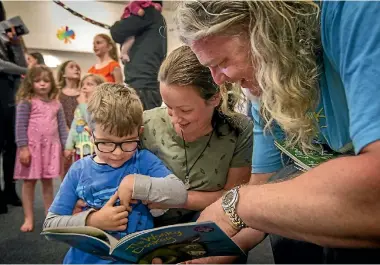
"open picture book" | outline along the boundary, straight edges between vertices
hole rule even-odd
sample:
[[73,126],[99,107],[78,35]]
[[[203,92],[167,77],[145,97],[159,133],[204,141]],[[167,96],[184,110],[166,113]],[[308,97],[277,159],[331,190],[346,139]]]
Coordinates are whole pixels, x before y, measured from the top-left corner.
[[338,156],[342,156],[342,154],[334,152],[329,152],[325,150],[321,150],[321,152],[315,151],[310,151],[310,153],[306,154],[300,149],[296,147],[288,147],[285,141],[275,141],[275,146],[286,155],[292,159],[297,167],[301,170],[305,172],[317,166],[322,163],[334,158],[337,158]]
[[105,259],[111,259],[133,263],[146,264],[150,264],[153,258],[158,257],[162,259],[164,263],[178,263],[188,260],[211,256],[239,256],[245,254],[214,222],[202,222],[200,223],[190,223],[167,226],[138,232],[128,235],[118,240],[109,234],[100,229],[88,226],[78,227],[72,227],[52,228],[44,229],[41,234],[45,236],[48,240],[61,241],[81,250],[101,257]]

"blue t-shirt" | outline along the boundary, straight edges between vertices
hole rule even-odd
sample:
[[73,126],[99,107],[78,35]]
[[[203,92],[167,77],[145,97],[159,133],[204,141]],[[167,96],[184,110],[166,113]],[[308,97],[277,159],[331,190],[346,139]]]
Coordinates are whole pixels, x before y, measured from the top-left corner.
[[[138,150],[130,160],[118,168],[114,168],[106,164],[99,164],[94,161],[92,156],[86,157],[75,162],[71,167],[64,179],[49,211],[59,215],[71,215],[78,199],[84,200],[90,208],[100,209],[104,205],[117,190],[121,181],[126,175],[133,174],[140,174],[152,177],[165,177],[171,173],[162,162],[153,154],[147,150]],[[153,228],[153,218],[148,208],[140,202],[132,207],[132,211],[128,217],[128,225],[127,230],[120,232],[108,232],[118,239],[130,233]],[[103,264],[114,263],[118,263],[110,260],[105,260],[77,249],[71,248],[66,255],[63,263],[68,264],[92,264],[99,263]]]
[[[377,101],[380,97],[380,2],[355,1],[323,1],[321,8],[321,35],[323,51],[323,70],[319,79],[320,93],[320,103],[314,114],[321,133],[319,139],[323,141],[336,151],[343,153],[352,149],[358,154],[367,145],[380,139],[380,105]],[[282,168],[281,152],[274,146],[274,138],[283,138],[283,134],[277,126],[273,135],[269,133],[263,133],[263,124],[258,111],[258,104],[252,106],[252,113],[255,121],[254,128],[254,143],[252,169],[252,173],[267,173],[276,171]]]

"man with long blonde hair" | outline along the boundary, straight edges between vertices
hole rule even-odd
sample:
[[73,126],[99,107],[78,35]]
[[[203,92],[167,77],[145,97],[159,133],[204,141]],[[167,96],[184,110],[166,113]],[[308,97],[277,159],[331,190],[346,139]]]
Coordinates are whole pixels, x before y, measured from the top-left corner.
[[[274,1],[188,1],[179,4],[175,13],[180,37],[185,44],[189,45],[202,64],[209,67],[216,83],[233,82],[250,89],[251,93],[259,98],[259,104],[254,104],[253,113],[255,119],[253,160],[251,184],[260,184],[283,168],[280,151],[274,145],[274,139],[286,139],[290,146],[298,146],[305,152],[315,149],[313,143],[316,139],[335,151],[343,154],[352,150],[356,155],[336,158],[322,164],[290,180],[261,185],[251,185],[233,189],[225,196],[204,210],[199,220],[214,220],[230,235],[243,247],[249,247],[249,227],[284,237],[274,246],[286,251],[277,256],[275,251],[275,261],[280,263],[321,263],[325,262],[344,263],[380,262],[380,251],[375,249],[355,249],[349,250],[325,248],[378,248],[380,244],[380,181],[380,125],[378,121],[380,106],[374,99],[380,97],[380,15],[380,2],[322,2],[304,1],[296,2]],[[297,243],[286,238],[310,242],[324,247],[312,246],[316,254],[297,249]],[[215,259],[202,261],[215,263]],[[296,259],[304,254],[306,259]],[[287,242],[284,249],[282,242]]]

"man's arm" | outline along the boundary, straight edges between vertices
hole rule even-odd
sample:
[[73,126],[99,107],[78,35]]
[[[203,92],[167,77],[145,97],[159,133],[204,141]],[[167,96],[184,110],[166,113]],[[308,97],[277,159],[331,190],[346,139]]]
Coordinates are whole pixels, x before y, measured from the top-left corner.
[[114,41],[122,45],[126,39],[130,37],[138,35],[142,32],[153,23],[152,16],[154,16],[153,12],[158,12],[153,7],[145,9],[145,14],[143,17],[132,15],[127,18],[121,20],[116,22],[110,29],[110,33]]
[[357,156],[338,158],[327,162],[293,179],[278,183],[254,186],[254,185],[242,187],[239,192],[240,198],[237,209],[239,215],[248,226],[268,233],[272,233],[295,239],[311,242],[325,246],[338,247],[380,247],[380,209],[379,205],[380,197],[380,140],[369,145]]
[[264,184],[268,182],[269,178],[275,174],[275,172],[271,173],[252,173],[251,176],[249,183],[251,185],[257,185]]
[[183,208],[191,210],[195,210],[197,211],[205,209],[208,206],[213,203],[221,197],[225,192],[225,191],[230,189],[234,187],[248,182],[250,175],[251,167],[241,167],[237,168],[230,168],[228,174],[226,183],[222,190],[212,192],[208,191],[189,191],[188,195],[188,199],[186,204]]

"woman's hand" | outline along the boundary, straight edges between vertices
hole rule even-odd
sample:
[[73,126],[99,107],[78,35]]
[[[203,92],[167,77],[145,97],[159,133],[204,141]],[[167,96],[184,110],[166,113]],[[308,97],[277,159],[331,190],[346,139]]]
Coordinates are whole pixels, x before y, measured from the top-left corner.
[[28,147],[26,146],[19,148],[19,156],[20,162],[23,166],[28,167],[30,166],[31,159],[31,155]]
[[200,216],[197,220],[197,222],[209,221],[213,221],[214,222],[230,237],[231,237],[238,233],[238,230],[237,230],[233,227],[231,222],[228,217],[225,213],[221,205],[222,201],[221,199],[220,199],[215,202],[209,206],[207,207],[202,211]]
[[233,264],[236,260],[239,257],[237,256],[216,256],[212,257],[208,257],[186,261],[185,264]]
[[86,221],[86,225],[95,227],[103,230],[114,231],[123,231],[127,229],[128,218],[128,212],[126,207],[122,205],[118,206],[114,206],[118,199],[118,193],[116,192],[102,208],[98,211],[90,213]]
[[134,200],[132,199],[133,189],[135,181],[135,176],[133,175],[128,175],[124,177],[119,186],[118,191],[119,196],[120,200],[120,204],[127,208],[127,210],[131,210],[130,204],[133,203],[137,203],[137,200]]
[[163,261],[159,258],[153,258],[152,260],[152,264],[163,264]]
[[[180,263],[182,264],[233,264],[238,257],[236,256],[215,256],[213,257],[209,257],[192,260],[187,261],[185,262]],[[152,264],[163,264],[163,261],[159,258],[155,258],[152,260]]]

